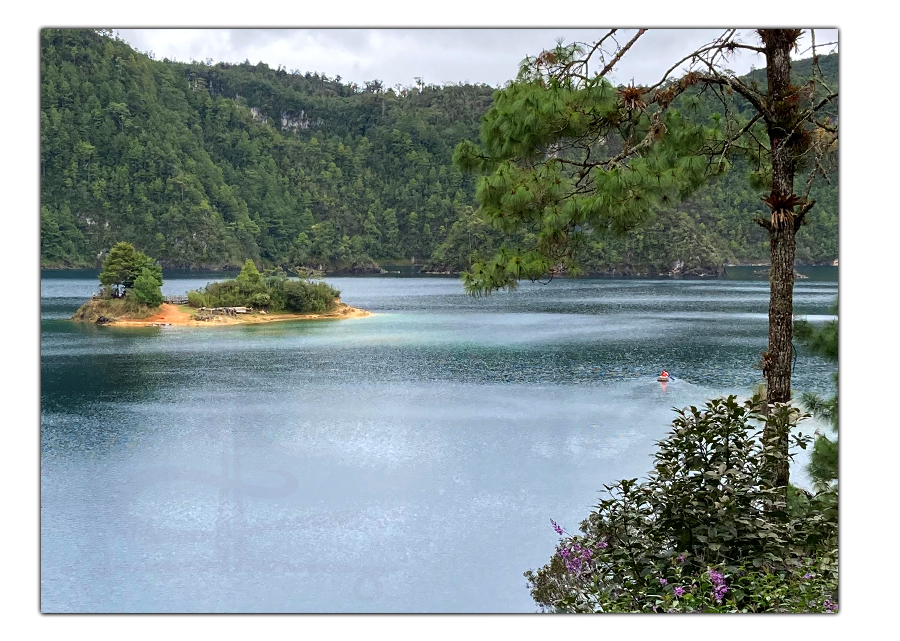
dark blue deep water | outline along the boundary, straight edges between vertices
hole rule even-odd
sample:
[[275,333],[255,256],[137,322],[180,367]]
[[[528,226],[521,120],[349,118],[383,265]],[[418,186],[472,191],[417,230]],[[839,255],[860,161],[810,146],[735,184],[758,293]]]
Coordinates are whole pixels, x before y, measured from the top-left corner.
[[[766,346],[768,282],[732,267],[727,280],[563,280],[477,300],[466,296],[458,279],[437,277],[329,277],[346,303],[373,311],[371,318],[234,327],[129,329],[76,324],[65,320],[97,287],[96,272],[43,272],[41,283],[41,608],[46,612],[534,612],[522,573],[548,561],[557,538],[549,518],[575,532],[606,482],[647,474],[655,441],[663,437],[676,408],[724,394],[749,395],[762,376],[754,366]],[[838,294],[837,268],[800,269],[811,277],[795,287],[795,312],[819,323]],[[833,365],[799,351],[793,389],[830,393]],[[224,274],[168,273],[163,293],[184,293]],[[654,378],[663,367],[677,378],[664,388]],[[793,476],[802,483],[800,464]]]

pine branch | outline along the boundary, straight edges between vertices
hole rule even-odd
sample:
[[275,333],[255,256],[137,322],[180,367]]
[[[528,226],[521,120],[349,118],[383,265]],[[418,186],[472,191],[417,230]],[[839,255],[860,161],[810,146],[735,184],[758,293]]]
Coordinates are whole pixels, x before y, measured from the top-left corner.
[[604,77],[641,36],[643,36],[647,29],[639,29],[637,34],[622,48],[618,52],[615,56],[601,71],[598,75]]

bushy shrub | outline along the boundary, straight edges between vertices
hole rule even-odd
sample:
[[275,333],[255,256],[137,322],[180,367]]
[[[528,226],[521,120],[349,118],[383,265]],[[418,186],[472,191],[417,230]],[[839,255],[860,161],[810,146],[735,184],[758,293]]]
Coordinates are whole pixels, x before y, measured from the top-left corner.
[[265,309],[269,307],[271,300],[271,298],[269,294],[261,292],[258,292],[252,296],[250,300],[252,306],[256,308],[260,308]]
[[321,282],[299,281],[290,281],[285,284],[282,292],[284,301],[284,310],[296,313],[319,313],[329,311],[334,308],[339,292],[325,283]]
[[[806,417],[789,405],[770,406],[768,414],[757,413],[762,401],[758,396],[740,405],[734,397],[710,400],[702,411],[694,407],[679,411],[667,438],[658,443],[654,470],[643,484],[632,478],[605,486],[605,497],[580,527],[580,535],[571,535],[552,523],[562,537],[552,561],[538,570],[525,572],[534,599],[543,609],[574,612],[735,611],[834,611],[837,592],[837,519],[828,502],[808,493],[789,493],[774,485],[775,445],[781,435],[793,432],[799,420]],[[794,433],[793,444],[805,448],[811,437]],[[771,442],[763,442],[763,429],[767,424],[774,430]]]
[[205,295],[198,291],[192,290],[187,293],[188,301],[188,305],[192,307],[198,308],[206,306],[205,301]]
[[320,313],[334,310],[340,292],[323,282],[314,282],[307,280],[288,280],[282,271],[257,278],[249,277],[208,284],[203,290],[188,292],[188,303],[194,307],[208,306],[217,307],[245,306],[298,313]]
[[128,297],[133,295],[138,302],[151,308],[158,307],[164,301],[161,291],[159,283],[154,272],[145,268],[133,282],[133,289],[128,293]]
[[247,303],[247,294],[236,280],[209,283],[204,290],[199,293],[204,294],[209,306],[215,307],[236,306],[245,306]]

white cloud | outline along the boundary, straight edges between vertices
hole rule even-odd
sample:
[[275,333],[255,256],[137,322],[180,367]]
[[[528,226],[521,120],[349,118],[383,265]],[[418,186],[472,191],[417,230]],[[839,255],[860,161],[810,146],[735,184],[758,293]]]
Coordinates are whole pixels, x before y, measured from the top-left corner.
[[[606,29],[192,29],[124,29],[119,31],[121,37],[140,51],[153,51],[158,59],[166,57],[183,61],[212,59],[216,62],[264,62],[272,68],[281,65],[290,70],[317,72],[359,83],[374,79],[383,80],[387,86],[414,84],[414,77],[422,77],[426,83],[468,82],[501,85],[515,77],[522,59],[555,45],[556,40],[591,42]],[[657,80],[670,64],[722,32],[717,29],[653,29],[638,41],[616,69],[616,80],[649,83]],[[749,52],[738,52],[728,66],[743,74],[753,65],[763,66],[762,58]],[[825,29],[817,34],[817,42],[837,40],[837,29]],[[747,42],[756,42],[751,30],[742,31]],[[623,30],[621,43],[630,38],[635,30]]]

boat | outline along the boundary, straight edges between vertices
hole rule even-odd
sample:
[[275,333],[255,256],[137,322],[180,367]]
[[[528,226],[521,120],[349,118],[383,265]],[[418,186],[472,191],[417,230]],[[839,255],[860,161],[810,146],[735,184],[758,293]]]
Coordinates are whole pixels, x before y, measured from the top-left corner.
[[666,382],[670,381],[670,377],[666,376],[659,376],[657,379],[658,382]]

